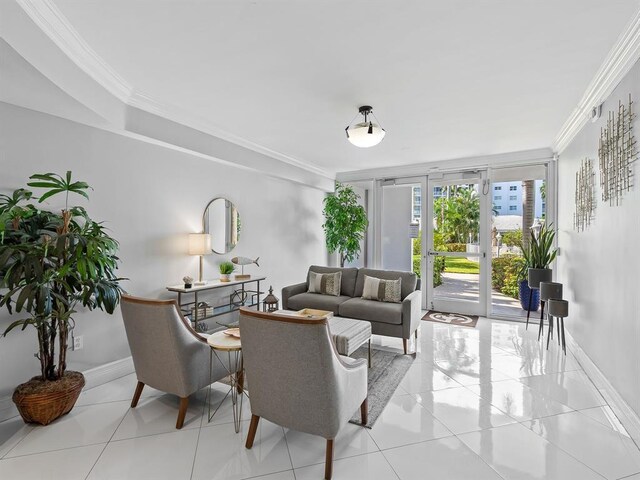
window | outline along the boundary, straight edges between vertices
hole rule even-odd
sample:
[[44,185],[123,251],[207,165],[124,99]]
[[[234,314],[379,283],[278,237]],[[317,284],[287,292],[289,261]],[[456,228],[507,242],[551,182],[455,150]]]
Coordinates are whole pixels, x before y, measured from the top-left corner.
[[494,190],[499,191],[497,190],[502,190],[502,186],[496,186],[495,185]]
[[500,206],[495,206],[494,208],[497,210],[501,210],[503,208]]
[[518,188],[515,184],[514,186],[510,186],[510,191],[517,191]]
[[510,205],[509,208],[510,211],[515,211],[517,210],[517,206],[515,205]]
[[517,195],[510,195],[509,199],[513,201],[513,200],[517,200]]
[[497,196],[494,196],[494,200],[501,200],[502,198],[503,197],[499,195],[495,195]]

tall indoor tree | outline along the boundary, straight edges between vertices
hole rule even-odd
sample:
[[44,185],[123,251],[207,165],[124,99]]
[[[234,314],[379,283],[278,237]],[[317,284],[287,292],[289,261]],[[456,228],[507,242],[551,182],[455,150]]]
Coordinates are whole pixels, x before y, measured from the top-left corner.
[[336,182],[335,192],[324,199],[324,210],[325,222],[323,226],[325,233],[326,245],[330,253],[338,252],[340,256],[340,266],[344,267],[345,262],[351,262],[360,254],[361,244],[367,229],[368,223],[366,211],[359,202],[360,196],[354,191],[352,186],[346,185]]
[[[27,186],[45,191],[37,198],[31,190],[23,188],[14,191],[12,195],[0,195],[0,306],[8,309],[9,313],[27,314],[10,324],[4,332],[4,336],[18,327],[22,330],[33,326],[37,332],[38,350],[36,356],[40,363],[40,376],[27,383],[29,392],[37,390],[39,385],[51,390],[51,382],[57,382],[65,378],[69,334],[74,325],[74,315],[79,307],[102,310],[112,314],[119,302],[122,291],[115,271],[119,262],[117,255],[118,242],[108,235],[103,224],[92,220],[83,206],[69,206],[69,195],[79,195],[88,199],[89,184],[81,181],[73,181],[71,171],[64,176],[51,173],[32,175]],[[58,212],[40,209],[41,202],[60,194],[64,194],[64,208]],[[85,384],[80,373],[73,372],[80,383]]]

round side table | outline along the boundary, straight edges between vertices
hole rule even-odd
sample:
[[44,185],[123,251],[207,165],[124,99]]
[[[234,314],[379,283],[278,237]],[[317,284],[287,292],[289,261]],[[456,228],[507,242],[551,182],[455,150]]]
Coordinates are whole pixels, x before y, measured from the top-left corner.
[[[208,337],[207,342],[211,348],[210,359],[210,382],[207,396],[208,412],[208,422],[210,422],[215,414],[229,395],[231,395],[235,431],[239,434],[241,422],[243,395],[249,398],[243,385],[243,380],[244,374],[243,369],[241,339],[227,335],[221,331],[213,334]],[[230,384],[230,389],[212,413],[211,408],[212,390],[211,386],[213,357],[215,356],[229,374]],[[228,364],[221,359],[226,357]]]

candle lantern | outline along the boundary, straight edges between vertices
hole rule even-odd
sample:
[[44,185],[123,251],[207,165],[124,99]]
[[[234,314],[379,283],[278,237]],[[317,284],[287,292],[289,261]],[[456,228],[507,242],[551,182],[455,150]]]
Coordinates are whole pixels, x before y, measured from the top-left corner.
[[263,312],[276,312],[279,308],[279,299],[273,294],[273,290],[272,286],[270,286],[268,295],[264,298],[263,303]]

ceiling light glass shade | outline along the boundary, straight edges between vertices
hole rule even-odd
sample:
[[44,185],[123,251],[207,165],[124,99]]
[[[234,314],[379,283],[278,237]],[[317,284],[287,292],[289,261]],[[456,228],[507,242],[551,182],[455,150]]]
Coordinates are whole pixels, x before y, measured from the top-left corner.
[[348,140],[354,145],[361,148],[366,148],[374,146],[380,143],[384,137],[386,133],[379,125],[372,122],[362,122],[347,128],[347,134]]
[[189,255],[207,255],[211,253],[211,237],[209,234],[199,233],[193,233],[189,235]]

